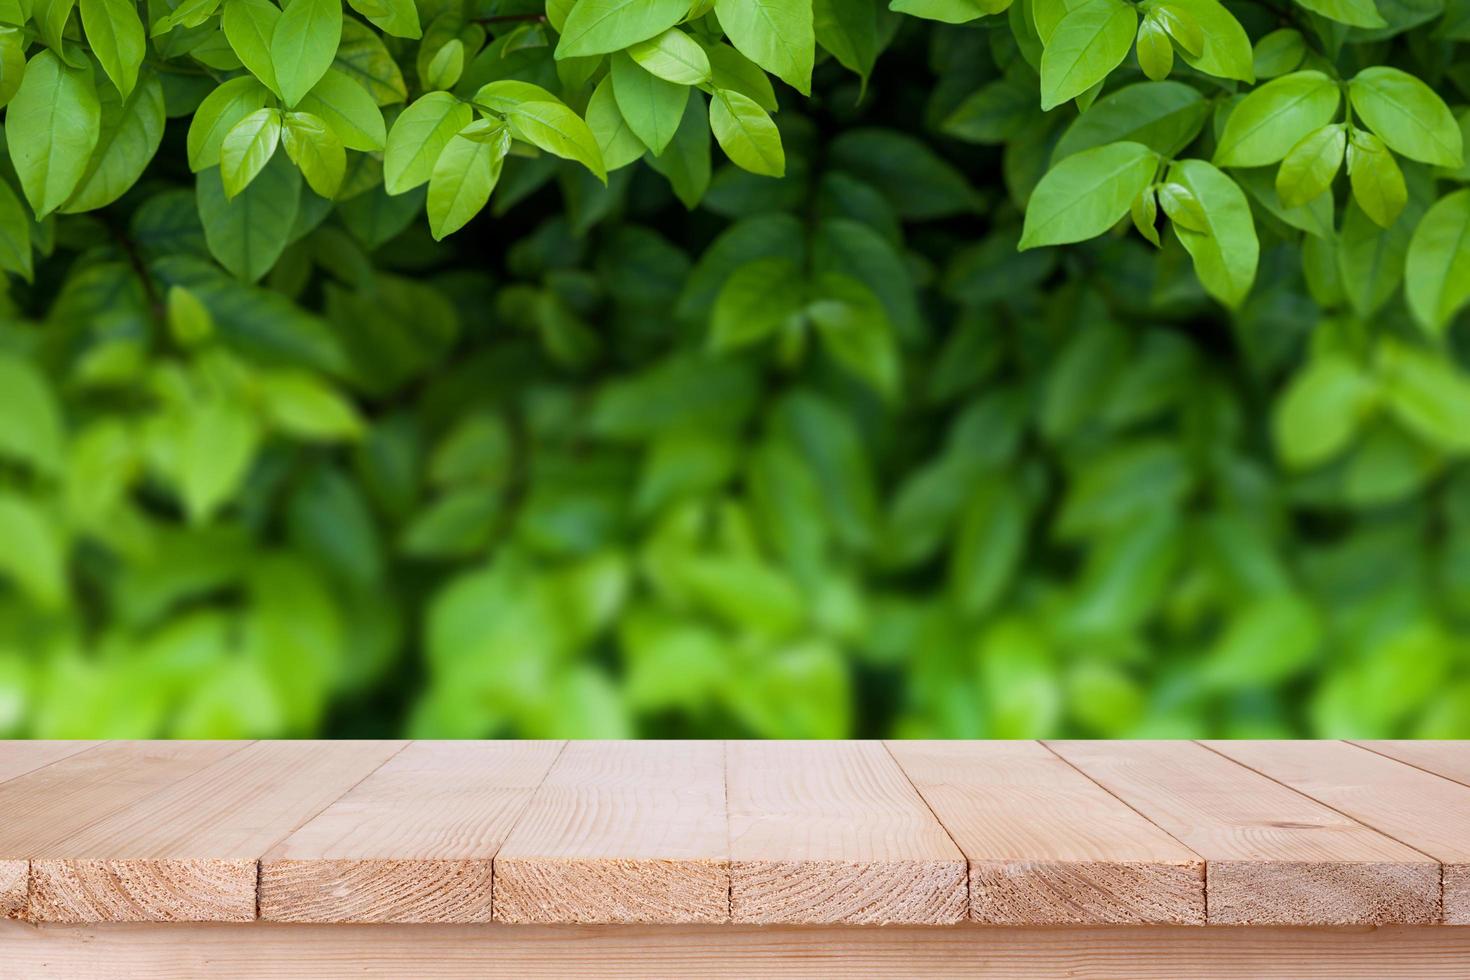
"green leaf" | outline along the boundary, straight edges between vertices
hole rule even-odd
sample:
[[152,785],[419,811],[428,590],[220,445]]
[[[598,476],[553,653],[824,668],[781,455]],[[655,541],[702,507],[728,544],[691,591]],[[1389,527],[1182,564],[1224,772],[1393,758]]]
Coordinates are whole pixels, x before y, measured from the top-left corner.
[[1138,32],[1136,43],[1136,55],[1140,66],[1147,78],[1156,81],[1166,79],[1172,69],[1173,61],[1173,43],[1161,23],[1151,16],[1143,20]]
[[1346,127],[1341,124],[1330,124],[1308,134],[1287,154],[1278,171],[1275,184],[1280,203],[1287,209],[1301,207],[1331,189],[1332,183],[1343,163],[1347,140]]
[[349,17],[343,22],[342,36],[333,65],[363,86],[380,107],[406,101],[408,92],[400,68],[378,35]]
[[1266,83],[1250,93],[1230,112],[1214,156],[1215,165],[1244,167],[1263,166],[1280,161],[1306,136],[1331,122],[1338,110],[1341,94],[1337,83],[1319,71],[1309,70],[1293,73]]
[[859,75],[865,87],[877,58],[880,48],[878,0],[813,0],[813,29],[817,43],[847,69]]
[[1194,232],[1209,233],[1209,223],[1202,206],[1191,190],[1183,185],[1169,180],[1157,187],[1158,203],[1174,225]]
[[709,112],[711,130],[720,146],[734,163],[749,172],[774,177],[782,177],[785,172],[785,158],[778,130],[764,110],[752,100],[737,92],[716,88]]
[[589,101],[586,116],[586,121],[597,142],[605,164],[609,172],[625,167],[642,157],[647,149],[627,124],[617,105],[610,76],[605,76],[597,85]]
[[364,420],[350,401],[316,376],[303,371],[271,372],[260,379],[260,389],[263,407],[268,421],[273,428],[299,440],[314,442],[332,442],[357,439],[364,431]]
[[225,398],[212,398],[189,408],[180,422],[176,480],[190,521],[195,524],[206,524],[239,490],[253,460],[260,441],[260,424],[244,404]]
[[1237,184],[1216,168],[1201,160],[1180,160],[1171,169],[1171,177],[1189,189],[1198,200],[1207,224],[1205,232],[1195,232],[1175,224],[1175,232],[1193,259],[1196,274],[1207,292],[1228,307],[1237,307],[1249,292],[1254,279],[1259,255],[1259,246],[1248,202]]
[[831,164],[865,181],[881,192],[901,217],[914,220],[926,220],[971,212],[979,208],[979,198],[961,173],[922,141],[906,134],[887,129],[859,128],[842,133],[827,146]]
[[169,288],[166,299],[166,315],[170,333],[176,342],[185,347],[196,347],[206,342],[214,335],[215,325],[208,309],[194,292],[183,286],[175,285]]
[[227,80],[214,90],[201,102],[190,123],[187,140],[187,152],[190,171],[197,172],[219,165],[224,136],[247,116],[265,107],[270,98],[270,92],[257,80],[247,75]]
[[1293,28],[1280,28],[1258,39],[1253,47],[1253,69],[1257,79],[1268,79],[1278,77],[1294,70],[1302,63],[1307,51],[1306,41],[1301,32]]
[[1046,44],[1041,65],[1041,108],[1047,110],[1079,96],[1107,77],[1127,57],[1139,21],[1135,8],[1122,0],[1088,0],[1064,16]]
[[1201,671],[1206,684],[1219,689],[1250,689],[1261,684],[1274,684],[1301,673],[1311,662],[1323,640],[1323,626],[1315,607],[1299,596],[1288,593],[1261,599],[1244,608],[1233,620],[1216,645],[1206,656]]
[[422,34],[418,11],[413,0],[348,0],[355,9],[386,34],[401,38],[418,39]]
[[558,102],[525,102],[519,104],[505,114],[514,136],[557,156],[580,163],[605,183],[606,171],[597,142],[584,120],[569,108]]
[[1152,9],[1150,15],[1185,54],[1198,57],[1203,53],[1205,42],[1203,30],[1188,12],[1179,8],[1165,5]]
[[157,76],[149,73],[134,87],[130,96],[123,102],[110,88],[99,91],[101,118],[99,139],[85,173],[76,190],[59,211],[64,214],[95,210],[113,202],[135,185],[153,159],[161,143],[166,122],[164,90]]
[[668,81],[647,71],[624,52],[613,55],[609,76],[618,109],[634,135],[655,155],[662,153],[672,139],[682,119],[690,90],[686,85]]
[[271,42],[281,15],[281,9],[271,0],[225,0],[221,23],[226,38],[231,48],[247,69],[268,88],[275,92],[279,91],[271,50]]
[[320,81],[336,57],[343,30],[343,16],[340,0],[290,0],[271,35],[270,54],[281,96],[287,107],[292,108]]
[[502,122],[479,119],[468,128],[478,130],[468,135],[462,133],[452,138],[436,163],[429,183],[427,209],[431,231],[436,240],[440,240],[460,228],[483,209],[499,179],[504,159],[510,147],[510,134]]
[[464,42],[455,37],[446,43],[434,54],[422,76],[426,88],[433,90],[446,90],[452,88],[459,80],[464,70],[465,54]]
[[975,618],[989,612],[1002,597],[1014,578],[1024,556],[1027,537],[1027,507],[1016,480],[997,479],[979,483],[965,508],[950,557],[948,580],[950,592],[962,614]]
[[368,91],[354,79],[338,68],[331,68],[298,105],[300,112],[313,114],[322,119],[346,148],[366,152],[382,151],[386,144],[386,128],[382,113]]
[[100,105],[91,70],[72,68],[48,50],[37,53],[28,65],[19,90],[6,109],[5,132],[9,153],[27,200],[38,219],[47,216],[69,198],[85,174],[90,156],[100,136]]
[[566,18],[555,52],[556,58],[560,59],[612,53],[656,36],[679,23],[689,11],[689,0],[578,0]]
[[710,345],[713,350],[725,351],[759,342],[777,333],[792,318],[799,315],[806,301],[804,284],[800,270],[790,259],[776,257],[759,259],[740,266],[731,273],[716,297],[711,316]]
[[1448,452],[1470,454],[1470,428],[1463,423],[1470,414],[1470,378],[1442,355],[1416,349],[1394,341],[1385,341],[1379,350],[1379,364],[1385,402],[1396,419],[1406,428],[1428,442]]
[[[988,84],[968,97],[946,117],[940,127],[945,134],[964,141],[985,144],[1001,144],[1016,137],[1034,117],[1033,103],[1034,93],[1032,84],[1003,79]],[[1096,103],[1091,111],[1080,118],[1090,118],[1097,109]]]
[[0,270],[14,272],[28,281],[33,277],[33,261],[31,241],[32,221],[24,206],[7,181],[0,178]]
[[1002,12],[1013,5],[1009,0],[891,0],[889,10],[916,17],[951,24],[964,24],[989,14]]
[[1384,229],[1364,212],[1353,198],[1345,208],[1336,244],[1336,255],[1340,281],[1353,310],[1365,318],[1377,311],[1396,293],[1404,275],[1404,262],[1414,218],[1394,223],[1392,228]]
[[1442,335],[1448,323],[1470,300],[1470,189],[1462,189],[1446,196],[1429,208],[1415,230],[1409,246],[1405,267],[1405,293],[1411,311],[1424,329],[1434,336]]
[[439,156],[452,138],[474,119],[472,107],[446,92],[433,92],[423,96],[399,114],[388,134],[383,164],[385,188],[390,195],[402,194],[428,181]]
[[1299,6],[1336,22],[1364,28],[1373,28],[1386,26],[1386,22],[1377,9],[1373,0],[1293,0]]
[[250,184],[275,153],[280,141],[282,127],[280,110],[267,107],[246,116],[227,133],[222,145],[220,171],[226,198],[233,198]]
[[0,108],[9,103],[19,89],[26,67],[25,51],[27,46],[22,33],[18,31],[0,31]]
[[55,611],[64,607],[68,600],[64,550],[60,535],[41,509],[32,501],[12,491],[0,491],[0,540],[6,541],[6,547],[0,550],[0,572],[12,581],[29,600],[44,610]]
[[1179,82],[1163,81],[1135,83],[1103,96],[1073,122],[1058,140],[1052,156],[1053,163],[1081,151],[1114,142],[1139,142],[1167,157],[1175,156],[1198,136],[1211,107],[1195,88]]
[[1165,0],[1165,2],[1148,4],[1150,8],[1172,13],[1181,19],[1188,19],[1198,27],[1202,41],[1202,52],[1197,55],[1183,49],[1179,55],[1190,67],[1213,76],[1247,82],[1254,82],[1253,55],[1250,41],[1244,29],[1231,13],[1217,0]]
[[209,250],[218,262],[238,278],[247,282],[257,281],[274,266],[289,242],[297,217],[301,196],[301,175],[283,155],[275,155],[245,190],[231,200],[226,196],[218,167],[201,171],[197,179],[198,208]]
[[1020,249],[1082,241],[1103,234],[1129,212],[1130,204],[1151,182],[1158,164],[1158,154],[1140,143],[1119,142],[1077,153],[1059,162],[1046,173],[1032,194],[1026,210],[1024,230],[1019,245]]
[[292,111],[285,114],[282,142],[288,156],[296,163],[311,189],[319,195],[329,199],[335,197],[342,184],[346,166],[345,150],[342,142],[320,117],[304,112]]
[[1161,244],[1157,228],[1158,205],[1155,191],[1150,187],[1141,192],[1130,204],[1130,217],[1136,229],[1149,241],[1158,248]]
[[646,71],[664,80],[686,86],[697,85],[710,80],[711,68],[708,56],[703,48],[683,31],[672,28],[655,37],[632,45],[627,50],[627,55]]
[[705,50],[711,66],[711,79],[714,86],[738,91],[755,101],[769,112],[777,111],[778,105],[773,86],[769,77],[757,64],[727,44],[718,43],[705,46]]
[[134,4],[128,0],[80,0],[80,14],[88,42],[95,57],[122,97],[126,98],[133,89],[145,54],[146,40],[143,27]]
[[1377,390],[1372,380],[1350,358],[1330,354],[1318,357],[1295,375],[1277,405],[1273,420],[1276,446],[1283,461],[1289,468],[1304,469],[1320,465],[1345,450],[1376,403]]
[[847,276],[830,272],[820,276],[813,288],[814,295],[806,311],[826,352],[841,366],[863,380],[885,398],[891,400],[897,397],[900,384],[901,366],[893,327],[879,298],[865,285]]
[[1391,227],[1403,211],[1408,201],[1408,194],[1403,175],[1392,155],[1377,137],[1360,130],[1355,130],[1348,144],[1346,155],[1347,167],[1354,198],[1365,214],[1383,228]]
[[1385,66],[1374,66],[1360,71],[1347,86],[1352,106],[1362,121],[1394,151],[1419,162],[1446,167],[1459,167],[1463,161],[1462,139],[1459,127],[1443,100],[1420,80],[1400,70]]
[[0,352],[0,458],[9,463],[17,461],[45,474],[54,474],[60,471],[63,460],[64,433],[60,407],[46,378],[32,362],[16,355]]
[[809,94],[815,44],[814,18],[811,0],[714,0],[715,13],[731,44],[754,63],[785,81],[803,94]]

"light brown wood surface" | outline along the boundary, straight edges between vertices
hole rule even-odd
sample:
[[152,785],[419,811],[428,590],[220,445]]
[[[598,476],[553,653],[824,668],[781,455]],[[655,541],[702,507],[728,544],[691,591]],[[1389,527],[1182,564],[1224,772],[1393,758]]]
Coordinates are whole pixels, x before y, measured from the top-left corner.
[[41,921],[82,922],[170,921],[250,921],[256,917],[258,857],[341,796],[402,748],[403,742],[302,742],[252,743],[144,798],[36,851],[31,856],[29,917]]
[[0,783],[20,776],[79,753],[98,744],[94,741],[33,740],[0,742]]
[[486,922],[491,920],[493,859],[564,745],[560,742],[413,742],[273,848],[260,862],[260,918],[293,922]]
[[7,980],[529,980],[576,977],[580,980],[745,980],[774,977],[800,980],[924,980],[939,978],[979,980],[1464,980],[1470,956],[1470,927],[1294,928],[1218,928],[1143,926],[1020,928],[975,925],[928,927],[637,926],[180,924],[176,925],[32,926],[0,922],[0,958]]
[[1470,926],[1470,787],[1400,763],[1357,746],[1340,742],[1248,741],[1210,742],[1204,745],[1298,791],[1439,861],[1443,867],[1442,881],[1444,922]]
[[728,828],[724,788],[724,749],[720,742],[570,742],[556,761],[495,860],[495,918],[507,922],[639,923],[724,922],[729,916]]
[[[29,883],[33,875],[32,860],[43,855],[70,836],[133,805],[198,770],[243,749],[249,743],[176,741],[172,742],[112,742],[87,748],[0,783],[0,855],[7,884],[0,902],[8,916],[30,915]],[[23,863],[26,877],[17,891],[15,873]]]
[[1171,742],[1050,742],[1055,752],[1207,860],[1208,920],[1218,924],[1334,924],[1431,923],[1440,921],[1440,865],[1425,855],[1198,744]]
[[1436,741],[1382,740],[1353,743],[1375,752],[1456,781],[1470,786],[1470,741]]
[[935,924],[961,921],[967,913],[966,863],[962,854],[881,742],[727,742],[726,784],[729,797],[731,852],[731,912],[733,921],[754,923]]
[[1001,924],[1156,923],[1199,924],[1205,920],[1204,860],[1038,743],[1026,741],[977,743],[896,740],[887,746],[969,861],[971,917],[977,921]]

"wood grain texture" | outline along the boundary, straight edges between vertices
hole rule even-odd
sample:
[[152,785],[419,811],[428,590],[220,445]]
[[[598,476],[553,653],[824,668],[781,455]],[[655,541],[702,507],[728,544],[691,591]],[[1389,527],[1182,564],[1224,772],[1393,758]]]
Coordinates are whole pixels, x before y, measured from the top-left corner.
[[7,980],[487,980],[558,978],[644,980],[747,980],[772,976],[800,980],[893,980],[897,978],[969,978],[973,980],[1399,980],[1464,980],[1470,970],[1470,927],[1240,928],[1142,926],[1015,928],[971,924],[943,927],[620,926],[185,924],[173,925],[34,926],[0,923],[0,958]]
[[1344,742],[1238,741],[1205,742],[1208,747],[1298,791],[1439,861],[1443,869],[1443,907],[1444,922],[1470,926],[1470,787]]
[[0,783],[23,775],[91,748],[100,743],[93,741],[34,740],[30,741],[0,741]]
[[887,747],[969,861],[970,917],[979,922],[1015,925],[1109,923],[1203,924],[1205,916],[1203,860],[1035,741],[968,742],[893,741]]
[[372,772],[403,747],[403,742],[301,742],[254,743],[32,854],[29,917],[42,921],[81,922],[192,921],[249,921],[255,919],[257,864],[261,855]]
[[641,923],[724,922],[728,917],[729,870],[727,821],[725,812],[723,746],[717,742],[642,742],[571,742],[560,755],[495,859],[495,919],[506,922]]
[[1048,742],[1062,757],[1207,860],[1207,915],[1210,923],[1303,925],[1432,923],[1440,921],[1440,867],[1434,860],[1204,747],[1178,742]]
[[1470,786],[1470,741],[1453,741],[1431,740],[1418,741],[1404,740],[1359,741],[1353,744]]
[[244,748],[248,742],[173,742],[114,742],[95,745],[0,783],[0,875],[6,883],[0,903],[9,917],[29,915],[28,885],[31,860],[63,840],[207,766]]
[[29,860],[0,859],[0,920],[24,915],[27,900],[29,865]]
[[731,913],[733,921],[750,923],[935,924],[959,922],[968,914],[967,867],[963,856],[881,742],[730,742],[726,746],[731,845]]
[[489,922],[492,915],[492,860],[562,748],[563,742],[414,742],[279,844],[262,859],[260,878],[260,917],[267,920],[301,922]]

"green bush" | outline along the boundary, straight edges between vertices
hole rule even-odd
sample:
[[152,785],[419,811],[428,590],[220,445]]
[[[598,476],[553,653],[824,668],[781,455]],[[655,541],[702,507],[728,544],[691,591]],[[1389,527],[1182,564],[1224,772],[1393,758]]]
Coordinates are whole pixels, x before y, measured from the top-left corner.
[[555,735],[953,736],[1470,735],[1470,224],[1467,0],[892,0],[593,0],[289,0],[0,0],[0,269],[0,657],[0,736]]

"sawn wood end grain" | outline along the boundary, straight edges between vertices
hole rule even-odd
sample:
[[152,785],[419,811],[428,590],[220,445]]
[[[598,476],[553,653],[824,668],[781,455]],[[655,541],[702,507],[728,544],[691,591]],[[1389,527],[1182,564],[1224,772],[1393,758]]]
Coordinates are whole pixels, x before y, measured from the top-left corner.
[[349,859],[273,860],[262,862],[260,873],[260,919],[267,921],[310,923],[481,923],[491,921],[493,868],[491,859]]

